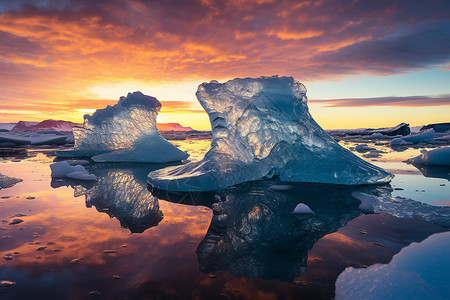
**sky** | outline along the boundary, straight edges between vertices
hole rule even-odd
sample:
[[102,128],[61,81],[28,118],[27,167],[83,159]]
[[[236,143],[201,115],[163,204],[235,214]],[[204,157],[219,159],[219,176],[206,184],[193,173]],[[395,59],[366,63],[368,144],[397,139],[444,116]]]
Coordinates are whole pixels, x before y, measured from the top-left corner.
[[158,98],[163,105],[158,122],[175,122],[198,129],[210,129],[208,117],[196,100],[195,93],[199,84],[213,80],[223,82],[235,78],[267,76],[292,76],[307,87],[308,104],[312,115],[321,126],[327,129],[394,126],[402,122],[415,126],[450,121],[450,1],[344,0],[316,1],[262,0],[36,0],[0,0],[0,122],[39,121],[46,119],[62,119],[81,123],[84,115],[114,103],[129,92],[139,91]]

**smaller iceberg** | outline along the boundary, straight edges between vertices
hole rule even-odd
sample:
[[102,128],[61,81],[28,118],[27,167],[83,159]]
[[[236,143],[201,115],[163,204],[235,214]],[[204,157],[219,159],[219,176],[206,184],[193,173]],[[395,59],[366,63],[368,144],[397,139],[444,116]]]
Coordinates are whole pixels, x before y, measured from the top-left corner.
[[336,299],[447,299],[450,294],[450,261],[447,256],[450,251],[450,232],[445,232],[432,235],[421,243],[413,243],[395,255],[389,264],[376,264],[364,269],[354,268],[350,267],[340,274],[336,282]]
[[434,129],[432,129],[418,134],[410,135],[400,138],[395,138],[389,143],[393,146],[408,145],[422,143],[429,143],[433,141],[435,137],[435,133]]
[[415,157],[408,160],[406,161],[414,165],[420,165],[443,166],[450,166],[450,147],[445,147],[441,148],[428,151],[426,150],[422,150],[421,152],[422,154],[416,157]]
[[84,127],[73,127],[75,141],[74,150],[68,151],[55,151],[56,155],[60,157],[91,157],[96,162],[137,162],[164,163],[185,160],[189,155],[185,152],[180,150],[161,136],[156,125],[156,118],[162,104],[155,98],[145,95],[140,92],[128,93],[127,97],[121,97],[116,105],[97,110],[93,115],[84,115]]

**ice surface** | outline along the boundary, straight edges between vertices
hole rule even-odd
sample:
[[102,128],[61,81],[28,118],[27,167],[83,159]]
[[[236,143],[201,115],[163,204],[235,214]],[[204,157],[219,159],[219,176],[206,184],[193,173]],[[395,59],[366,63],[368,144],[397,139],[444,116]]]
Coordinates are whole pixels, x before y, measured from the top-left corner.
[[0,144],[5,144],[7,143],[13,146],[22,145],[59,145],[63,144],[70,143],[72,139],[71,133],[40,133],[30,134],[18,132],[10,132],[6,133],[0,133]]
[[396,138],[391,141],[391,145],[405,145],[409,144],[426,143],[432,142],[435,137],[435,131],[432,129],[418,134],[410,135],[400,138]]
[[29,138],[20,136],[16,136],[8,133],[4,133],[0,134],[0,143],[10,143],[16,145],[27,145],[31,144],[31,142]]
[[211,147],[202,160],[181,166],[168,168],[151,172],[148,177],[149,184],[161,189],[175,191],[214,190],[234,185],[238,183],[278,175],[283,182],[316,182],[351,185],[385,183],[391,180],[392,174],[361,159],[339,145],[314,121],[308,110],[305,86],[291,77],[274,77],[235,79],[222,84],[216,82],[204,83],[200,85],[196,94],[199,101],[209,116],[212,128],[213,138]]
[[394,256],[389,264],[379,264],[373,265],[365,269],[360,269],[349,267],[340,274],[336,282],[336,299],[448,299],[450,292],[450,259],[447,257],[450,252],[450,232],[436,233],[420,243],[413,243],[407,247],[403,248],[399,253]]
[[380,202],[379,198],[373,195],[368,194],[360,192],[354,192],[350,195],[356,199],[360,200],[362,202],[361,203],[359,207],[363,212],[368,213],[379,213],[380,211]]
[[79,171],[75,171],[73,172],[67,173],[65,177],[78,180],[87,180],[85,181],[95,180],[97,179],[95,175],[86,173],[87,172]]
[[96,179],[95,175],[89,174],[89,172],[81,165],[77,165],[71,166],[67,161],[63,161],[61,162],[57,162],[55,163],[50,165],[51,171],[51,177],[54,178],[65,178],[63,177],[70,178],[80,180],[85,180],[89,181],[92,180],[96,180]]
[[422,154],[416,157],[412,158],[406,161],[412,164],[424,165],[441,166],[450,166],[450,147],[444,147],[442,148],[436,149],[428,151],[426,150],[421,150]]
[[121,97],[116,105],[97,110],[92,116],[84,115],[84,127],[73,127],[75,142],[74,151],[57,151],[56,155],[62,157],[89,157],[98,162],[149,162],[160,163],[185,160],[189,155],[177,148],[161,136],[156,126],[156,118],[161,105],[156,98],[145,95],[140,92],[128,93],[127,97]]
[[394,127],[381,128],[373,129],[366,128],[354,129],[349,129],[327,130],[332,135],[337,135],[344,136],[342,135],[351,136],[364,136],[371,135],[374,137],[385,138],[389,138],[389,136],[405,135],[409,135],[411,131],[409,125],[410,124],[402,123]]

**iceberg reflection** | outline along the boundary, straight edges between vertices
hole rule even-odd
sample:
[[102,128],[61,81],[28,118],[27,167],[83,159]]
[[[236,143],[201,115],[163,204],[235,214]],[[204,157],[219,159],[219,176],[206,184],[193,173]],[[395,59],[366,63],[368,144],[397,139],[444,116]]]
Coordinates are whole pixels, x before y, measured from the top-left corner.
[[[240,185],[214,194],[188,193],[171,193],[157,190],[153,191],[154,195],[172,202],[197,204],[209,206],[213,209],[213,217],[207,233],[197,249],[200,270],[205,273],[216,273],[221,270],[225,270],[238,277],[273,279],[292,281],[306,270],[308,252],[316,242],[326,234],[334,232],[363,213],[358,207],[360,202],[350,195],[356,190],[381,196],[385,194],[390,195],[391,190],[390,186],[376,187],[355,187],[319,184],[295,184],[293,189],[282,192],[269,190],[274,181],[257,181]],[[299,202],[306,204],[316,213],[305,218],[298,218],[292,212]]]
[[94,164],[88,167],[89,172],[95,175],[98,180],[94,183],[87,183],[79,181],[61,180],[52,180],[52,187],[66,186],[70,185],[74,190],[74,196],[77,197],[84,195],[87,207],[95,207],[98,211],[108,214],[111,218],[115,217],[119,220],[121,227],[129,229],[133,233],[142,233],[147,229],[156,226],[163,218],[163,214],[159,207],[158,198],[154,197],[147,189],[146,176],[149,169],[154,169],[162,166],[145,164],[112,164]]

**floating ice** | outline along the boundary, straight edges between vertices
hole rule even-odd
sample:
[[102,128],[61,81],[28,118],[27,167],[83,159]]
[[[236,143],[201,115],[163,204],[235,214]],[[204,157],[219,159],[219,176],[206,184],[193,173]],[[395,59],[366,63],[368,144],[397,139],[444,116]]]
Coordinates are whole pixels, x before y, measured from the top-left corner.
[[409,135],[411,131],[409,125],[410,124],[402,123],[394,127],[381,128],[373,129],[366,128],[354,129],[345,129],[331,130],[327,131],[332,135],[347,136],[367,136],[371,135],[372,137],[379,138],[389,138],[390,136],[405,135]]
[[360,269],[349,267],[338,276],[336,283],[336,299],[447,299],[450,294],[450,261],[448,257],[450,250],[450,232],[445,232],[432,235],[421,243],[413,243],[407,247],[403,248],[399,253],[394,256],[389,264],[379,264],[373,265],[365,269]]
[[293,188],[293,186],[287,185],[271,185],[269,188],[269,190],[276,191],[285,191],[289,190]]
[[70,142],[72,138],[70,133],[50,133],[52,134],[46,133],[38,133],[30,135],[25,133],[15,132],[4,133],[0,134],[0,144],[8,143],[14,146],[19,145],[58,145],[65,144]]
[[295,208],[293,212],[293,213],[298,214],[314,214],[314,213],[307,205],[303,203],[299,203]]
[[442,148],[436,149],[429,151],[425,150],[421,150],[422,154],[416,157],[412,158],[406,161],[412,164],[424,165],[443,166],[450,166],[450,147],[444,147]]
[[209,116],[212,128],[213,138],[211,147],[202,160],[177,167],[171,167],[151,172],[148,177],[149,183],[160,189],[175,191],[214,190],[257,179],[279,175],[281,180],[287,182],[316,182],[351,185],[385,183],[391,180],[392,174],[361,159],[339,145],[313,120],[308,111],[305,86],[291,77],[274,77],[235,79],[222,84],[215,81],[201,84],[196,94],[199,101]]
[[379,198],[373,195],[368,194],[360,192],[352,192],[351,196],[361,201],[361,203],[359,207],[363,212],[368,213],[379,213],[380,211],[380,202]]
[[127,97],[121,97],[118,104],[97,110],[92,116],[84,115],[84,127],[73,127],[75,142],[74,151],[57,151],[56,155],[62,157],[90,157],[97,162],[144,162],[161,163],[179,161],[188,158],[188,154],[180,150],[162,137],[156,126],[156,117],[161,106],[160,102],[156,98],[144,95],[140,92],[128,93]]
[[80,180],[84,180],[88,181],[92,180],[96,180],[96,176],[92,174],[88,174],[90,173],[81,165],[79,165],[71,166],[67,161],[63,161],[61,162],[57,162],[53,164],[50,165],[51,171],[51,177],[54,178],[65,178],[63,177],[70,178]]
[[396,138],[391,141],[391,145],[404,145],[422,143],[427,143],[432,142],[435,137],[435,131],[432,129],[421,133],[407,136],[400,138]]

